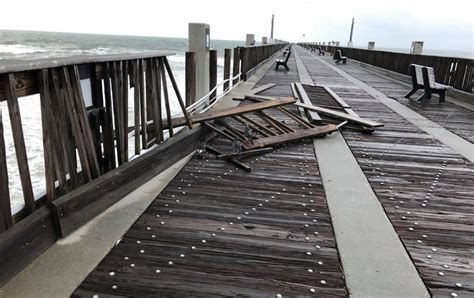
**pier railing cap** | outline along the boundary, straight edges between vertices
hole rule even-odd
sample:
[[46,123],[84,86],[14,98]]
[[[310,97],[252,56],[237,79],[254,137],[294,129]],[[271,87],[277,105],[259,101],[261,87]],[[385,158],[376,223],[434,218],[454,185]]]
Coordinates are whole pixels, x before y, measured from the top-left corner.
[[2,61],[0,68],[0,74],[18,72],[35,70],[47,68],[51,68],[72,65],[94,63],[100,63],[104,62],[124,60],[143,59],[147,58],[168,56],[175,55],[175,52],[161,51],[150,51],[148,52],[122,53],[98,55],[87,54],[62,57],[55,57],[26,60],[19,60],[15,59]]

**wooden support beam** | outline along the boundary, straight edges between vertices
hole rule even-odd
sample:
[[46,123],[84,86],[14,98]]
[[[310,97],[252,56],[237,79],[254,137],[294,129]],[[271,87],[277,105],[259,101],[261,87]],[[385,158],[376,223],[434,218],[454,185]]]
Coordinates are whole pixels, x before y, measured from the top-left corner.
[[104,82],[105,109],[104,114],[104,121],[102,134],[103,134],[104,149],[104,153],[105,165],[106,171],[110,171],[116,167],[114,138],[113,125],[114,120],[112,106],[111,86],[110,67],[110,63],[106,62],[104,66],[105,67]]
[[[223,79],[224,81],[229,79],[230,77],[230,72],[232,49],[230,49],[226,48],[225,50],[224,48],[224,62]],[[225,82],[223,86],[223,92],[227,91],[229,89],[230,83],[231,82]]]
[[157,59],[150,59],[151,65],[151,71],[153,83],[153,88],[152,92],[153,98],[153,119],[155,127],[155,131],[156,143],[159,144],[164,141],[163,129],[162,112],[161,97],[161,93],[162,89],[160,65]]
[[290,104],[296,102],[292,99],[279,99],[277,100],[257,103],[253,104],[243,105],[237,107],[229,108],[218,110],[211,110],[207,112],[202,114],[194,115],[190,118],[193,123],[198,123],[225,117],[245,113],[257,111],[274,107]]
[[147,117],[146,113],[147,109],[146,104],[145,83],[144,64],[144,60],[140,58],[139,63],[139,78],[140,100],[140,120],[141,124],[142,144],[142,149],[147,149],[148,140],[147,123]]
[[[217,50],[210,50],[209,53],[209,91],[213,89],[217,84]],[[217,90],[210,94],[209,100],[213,100],[216,96],[217,92]]]
[[245,150],[252,150],[268,146],[273,146],[294,141],[305,139],[327,134],[333,132],[337,130],[336,125],[329,124],[324,126],[319,126],[309,129],[296,131],[276,136],[273,136],[252,141],[247,141],[242,144]]
[[6,156],[6,149],[4,139],[4,132],[2,118],[2,111],[0,107],[0,232],[4,231],[12,226],[12,219],[10,198],[9,191],[9,185],[7,165]]
[[[241,162],[234,158],[230,158],[229,161],[248,172],[251,172],[251,167],[246,164]],[[214,147],[207,145],[205,149],[217,155],[222,155],[223,153],[223,152]]]
[[6,74],[3,78],[3,83],[5,95],[7,100],[15,149],[20,177],[26,209],[29,214],[36,210],[36,206],[32,186],[26,148],[25,144],[22,124],[16,89],[14,74]]
[[169,137],[173,137],[174,134],[173,129],[172,117],[170,107],[168,92],[166,76],[165,68],[163,63],[161,59],[160,60],[160,65],[162,81],[164,99],[165,103],[165,108],[167,116],[167,123],[168,127]]
[[218,155],[217,158],[220,159],[225,160],[233,158],[244,158],[257,155],[269,153],[273,151],[274,149],[271,147],[266,147],[268,148],[254,149],[256,150],[243,151],[235,153],[225,154]]
[[309,106],[305,104],[299,103],[295,103],[296,106],[316,111],[317,112],[332,117],[344,120],[348,120],[350,122],[357,123],[364,126],[371,127],[380,127],[384,125],[384,124],[369,120],[364,119],[359,117],[352,116],[348,114],[319,107],[312,105],[314,106]]
[[122,74],[122,108],[121,106],[122,114],[122,126],[121,130],[122,134],[123,145],[122,153],[123,151],[123,161],[127,163],[129,159],[128,146],[128,135],[127,131],[128,123],[128,104],[129,100],[128,96],[129,90],[129,74],[128,76],[129,68],[129,61],[123,61],[122,66],[123,69]]
[[[240,72],[240,66],[241,62],[240,57],[240,49],[239,47],[235,47],[233,53],[233,77],[237,76]],[[235,79],[234,79],[232,83],[234,87],[239,81],[239,79],[237,78]]]
[[62,166],[62,162],[58,162],[56,159],[58,155],[54,146],[54,133],[56,129],[53,122],[54,118],[51,111],[52,106],[51,103],[49,83],[49,77],[47,68],[42,70],[38,71],[39,77],[40,100],[41,110],[42,130],[43,138],[43,148],[45,167],[46,197],[48,203],[56,199],[55,184],[56,178],[57,176],[60,185],[64,186],[66,182],[64,173],[60,171],[55,172],[55,165],[58,170]]
[[194,103],[196,99],[196,52],[186,52],[185,55],[185,98],[187,107]]
[[[140,105],[141,101],[140,97],[141,97],[140,83],[139,68],[139,60],[133,60],[132,63],[132,72],[134,91],[134,129],[135,151],[135,155],[139,155],[141,150],[140,145],[140,111],[141,107]],[[128,127],[127,130],[128,133]]]

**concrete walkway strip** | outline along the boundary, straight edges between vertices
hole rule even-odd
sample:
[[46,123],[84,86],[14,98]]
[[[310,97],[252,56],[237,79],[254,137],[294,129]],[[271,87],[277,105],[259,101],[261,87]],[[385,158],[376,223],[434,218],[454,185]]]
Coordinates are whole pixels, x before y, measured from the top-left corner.
[[[330,212],[347,286],[351,297],[426,297],[430,296],[416,269],[365,176],[341,134],[337,132],[322,139],[314,139],[314,146]],[[300,58],[296,53],[298,72],[304,75],[299,77],[305,81],[307,72]]]
[[451,132],[400,103],[395,100],[388,97],[386,95],[365,83],[352,76],[341,69],[312,54],[311,55],[316,59],[317,59],[360,88],[409,121],[446,145],[470,161],[474,163],[474,144],[466,140]]

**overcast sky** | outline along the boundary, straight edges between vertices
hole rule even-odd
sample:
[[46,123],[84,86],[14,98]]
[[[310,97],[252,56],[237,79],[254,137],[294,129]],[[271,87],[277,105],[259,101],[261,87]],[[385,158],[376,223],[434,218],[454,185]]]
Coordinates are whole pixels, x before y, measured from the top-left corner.
[[244,40],[246,33],[255,33],[257,41],[263,36],[269,36],[271,15],[275,13],[275,37],[292,41],[341,41],[343,45],[348,42],[351,18],[355,16],[354,44],[364,46],[371,40],[376,41],[376,47],[408,48],[413,40],[424,40],[426,49],[474,51],[473,15],[474,7],[472,0],[451,0],[447,1],[409,0],[376,1],[360,0],[349,1],[343,0],[324,1],[320,0],[242,0],[238,1],[196,0],[149,1],[139,0],[81,0],[77,1],[55,0],[23,0],[21,1],[2,1],[1,8],[0,29],[10,29],[112,34],[161,36],[170,37],[187,37],[187,23],[192,22],[202,22],[211,24],[211,39],[221,39]]

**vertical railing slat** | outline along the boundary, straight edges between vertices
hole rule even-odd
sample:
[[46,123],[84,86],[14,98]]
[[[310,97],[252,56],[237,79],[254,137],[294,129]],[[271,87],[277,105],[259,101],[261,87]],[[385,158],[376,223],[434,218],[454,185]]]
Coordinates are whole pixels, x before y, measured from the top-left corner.
[[11,207],[9,191],[9,185],[7,165],[6,156],[6,151],[4,139],[4,132],[2,118],[2,111],[0,108],[0,232],[4,231],[12,226],[12,222]]
[[22,124],[15,83],[15,79],[13,74],[8,74],[4,76],[4,90],[8,105],[13,136],[18,166],[26,210],[29,214],[36,210],[36,206],[33,191],[28,163],[27,153],[24,138]]

